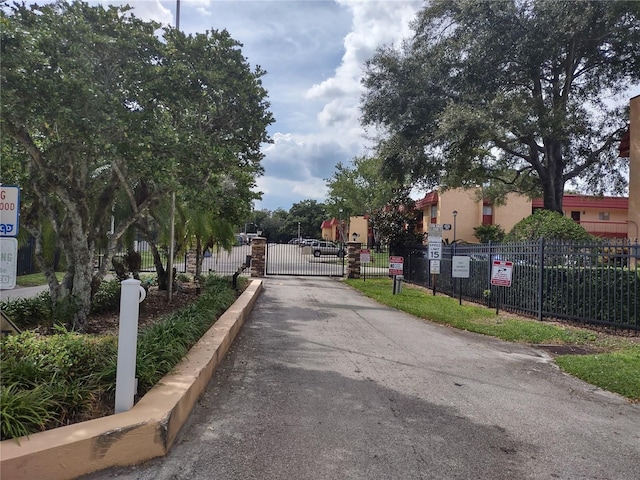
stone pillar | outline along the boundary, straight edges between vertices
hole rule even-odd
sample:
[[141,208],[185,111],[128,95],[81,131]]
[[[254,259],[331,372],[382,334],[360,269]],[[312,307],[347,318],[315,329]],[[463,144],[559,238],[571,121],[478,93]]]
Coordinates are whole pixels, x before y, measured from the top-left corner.
[[254,237],[251,242],[251,277],[264,277],[266,269],[266,248],[267,244],[266,238],[262,237]]
[[347,278],[354,279],[360,279],[360,256],[361,242],[347,242],[348,267],[347,270]]
[[185,263],[186,261],[185,267],[185,271],[186,273],[190,273],[195,276],[196,270],[196,253],[195,249],[190,249],[185,256]]

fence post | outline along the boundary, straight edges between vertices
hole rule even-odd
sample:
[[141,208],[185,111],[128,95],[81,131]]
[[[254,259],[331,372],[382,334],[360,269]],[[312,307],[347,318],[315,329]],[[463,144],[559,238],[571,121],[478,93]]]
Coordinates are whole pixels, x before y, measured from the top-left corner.
[[115,402],[115,413],[125,412],[132,408],[136,391],[136,381],[135,376],[139,310],[139,304],[146,296],[146,291],[141,286],[141,280],[128,279],[121,282],[121,295],[116,379]]
[[543,300],[544,278],[544,248],[545,244],[544,237],[540,237],[538,242],[539,268],[538,291],[538,314],[537,316],[539,321],[542,321],[543,313]]

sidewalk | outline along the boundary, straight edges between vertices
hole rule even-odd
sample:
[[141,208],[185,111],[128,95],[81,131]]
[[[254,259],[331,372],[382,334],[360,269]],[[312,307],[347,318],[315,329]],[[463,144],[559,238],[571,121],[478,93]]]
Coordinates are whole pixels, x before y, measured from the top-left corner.
[[42,292],[48,290],[48,285],[40,285],[42,286],[24,287],[17,286],[13,289],[7,290],[0,290],[0,301],[6,301],[10,299],[23,298],[28,298],[36,296]]

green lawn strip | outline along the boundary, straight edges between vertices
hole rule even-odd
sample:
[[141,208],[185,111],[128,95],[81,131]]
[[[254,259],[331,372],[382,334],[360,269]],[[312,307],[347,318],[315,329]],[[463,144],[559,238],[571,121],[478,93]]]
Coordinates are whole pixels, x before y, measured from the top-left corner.
[[640,345],[634,344],[622,337],[614,337],[595,333],[591,330],[568,326],[562,326],[530,319],[522,319],[501,315],[496,315],[494,310],[479,306],[465,305],[460,306],[458,300],[444,296],[434,296],[426,290],[405,284],[401,293],[393,296],[391,279],[378,279],[357,280],[347,279],[346,283],[371,298],[385,305],[434,322],[449,325],[456,328],[499,338],[508,341],[530,344],[561,344],[582,345],[607,352],[589,355],[566,355],[557,357],[556,362],[566,372],[603,389],[620,394],[633,401],[640,401]]
[[640,345],[620,351],[587,355],[567,355],[556,357],[556,363],[567,373],[606,390],[620,394],[633,401],[640,401]]

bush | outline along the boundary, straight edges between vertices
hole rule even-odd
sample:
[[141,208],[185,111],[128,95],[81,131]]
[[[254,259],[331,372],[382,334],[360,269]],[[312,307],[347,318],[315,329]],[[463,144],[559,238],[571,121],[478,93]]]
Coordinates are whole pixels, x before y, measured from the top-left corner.
[[120,281],[116,280],[110,280],[108,281],[103,281],[94,296],[91,307],[91,313],[99,313],[116,311],[119,307],[120,301],[120,292],[121,288]]
[[578,242],[585,241],[592,241],[593,237],[580,225],[570,218],[564,216],[560,213],[548,210],[536,210],[533,214],[517,223],[505,238],[506,242],[518,242],[537,241],[540,237],[550,240],[558,240]]
[[[29,331],[4,337],[0,342],[0,359],[3,374],[0,378],[1,439],[8,439],[113,413],[117,364],[117,340],[115,336],[103,336],[83,335],[62,330],[58,334],[45,336]],[[185,309],[175,312],[141,333],[138,338],[137,361],[138,395],[142,396],[179,362],[189,350],[236,298],[236,293],[228,279],[210,276],[205,279],[203,293],[198,300]]]
[[[29,298],[14,298],[0,302],[0,308],[14,323],[20,330],[41,327],[50,328],[56,323],[68,325],[73,317],[77,310],[77,305],[72,297],[53,305],[49,292],[42,292],[38,296]],[[90,313],[99,313],[116,311],[119,307],[120,297],[120,282],[116,280],[103,281],[94,297]]]
[[474,235],[481,243],[498,242],[502,242],[505,236],[505,231],[498,225],[482,225],[474,228]]

